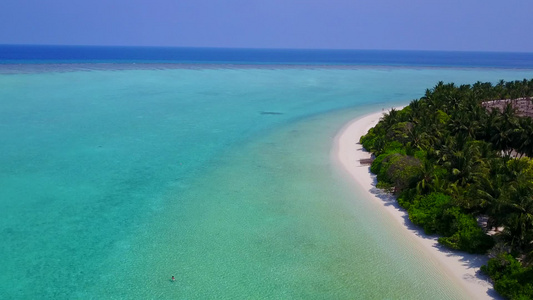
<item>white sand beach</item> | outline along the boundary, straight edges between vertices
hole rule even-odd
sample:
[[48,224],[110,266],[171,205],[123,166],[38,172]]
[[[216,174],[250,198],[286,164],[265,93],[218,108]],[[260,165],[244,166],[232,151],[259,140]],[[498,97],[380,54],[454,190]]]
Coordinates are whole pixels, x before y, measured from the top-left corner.
[[335,139],[332,156],[351,179],[367,194],[365,198],[375,201],[384,210],[405,229],[406,238],[412,239],[413,247],[419,247],[428,254],[436,265],[444,271],[447,275],[464,289],[469,299],[501,299],[494,290],[487,276],[481,274],[479,269],[487,260],[486,256],[469,254],[457,251],[451,251],[438,244],[437,237],[426,235],[423,230],[412,224],[404,210],[398,206],[394,197],[379,190],[375,187],[376,180],[375,175],[371,174],[369,166],[360,165],[360,159],[369,158],[371,153],[366,152],[359,143],[359,138],[378,122],[384,112],[377,112],[354,120],[344,126]]

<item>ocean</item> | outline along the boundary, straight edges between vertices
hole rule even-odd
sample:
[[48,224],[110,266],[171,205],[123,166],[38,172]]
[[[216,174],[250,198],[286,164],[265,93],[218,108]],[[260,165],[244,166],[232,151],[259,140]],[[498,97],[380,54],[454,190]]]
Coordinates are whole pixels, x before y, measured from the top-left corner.
[[330,154],[334,136],[350,119],[375,111],[409,103],[440,81],[462,84],[479,81],[518,80],[533,77],[533,54],[387,51],[79,47],[51,46],[0,46],[0,267],[0,299],[450,299],[465,299],[465,293],[423,254],[402,238],[398,227],[343,178],[331,161]]
[[8,64],[35,63],[150,63],[222,64],[241,65],[251,64],[256,66],[261,64],[266,65],[280,64],[285,65],[331,65],[340,66],[344,65],[371,66],[417,66],[464,67],[533,69],[533,53],[465,52],[439,51],[366,50],[333,50],[311,49],[237,49],[215,48],[181,48],[159,47],[124,47],[33,45],[0,45],[0,63]]

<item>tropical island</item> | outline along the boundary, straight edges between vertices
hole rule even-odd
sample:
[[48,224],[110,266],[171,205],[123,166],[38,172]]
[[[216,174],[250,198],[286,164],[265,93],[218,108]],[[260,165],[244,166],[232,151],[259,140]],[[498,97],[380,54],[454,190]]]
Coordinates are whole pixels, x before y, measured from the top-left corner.
[[460,85],[439,83],[432,89],[427,89],[424,96],[400,110],[392,109],[359,140],[362,146],[373,154],[370,171],[377,175],[377,186],[395,195],[399,205],[407,211],[411,221],[422,228],[427,234],[439,234],[438,242],[446,247],[472,253],[488,254],[490,261],[480,269],[493,280],[495,290],[508,299],[533,299],[533,118],[533,102],[533,79],[520,81],[500,82],[496,84],[478,82],[472,85]]

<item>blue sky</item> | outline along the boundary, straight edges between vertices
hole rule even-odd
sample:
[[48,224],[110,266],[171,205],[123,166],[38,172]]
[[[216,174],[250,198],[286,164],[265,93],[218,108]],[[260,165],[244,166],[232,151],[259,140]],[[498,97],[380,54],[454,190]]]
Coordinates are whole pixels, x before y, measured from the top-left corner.
[[533,0],[304,0],[82,0],[2,0],[0,6],[0,44],[57,44],[80,45],[182,46],[206,47],[365,49],[496,51],[533,52]]

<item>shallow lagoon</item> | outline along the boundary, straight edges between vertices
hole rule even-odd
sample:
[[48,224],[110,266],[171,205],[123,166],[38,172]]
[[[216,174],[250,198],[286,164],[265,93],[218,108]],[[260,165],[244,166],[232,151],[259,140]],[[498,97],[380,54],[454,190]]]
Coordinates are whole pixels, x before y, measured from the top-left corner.
[[[394,237],[395,228],[342,180],[330,162],[329,151],[336,132],[349,120],[370,111],[407,103],[441,80],[465,83],[531,78],[533,70],[362,67],[242,67],[200,66],[184,68],[137,66],[132,69],[117,68],[81,70],[63,65],[50,71],[41,70],[0,74],[0,154],[0,266],[0,295],[10,298],[173,298],[362,298],[458,299],[462,293],[425,259],[423,253],[414,253],[407,243]],[[170,275],[177,276],[177,282],[170,282]]]

